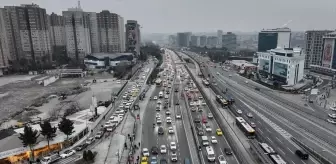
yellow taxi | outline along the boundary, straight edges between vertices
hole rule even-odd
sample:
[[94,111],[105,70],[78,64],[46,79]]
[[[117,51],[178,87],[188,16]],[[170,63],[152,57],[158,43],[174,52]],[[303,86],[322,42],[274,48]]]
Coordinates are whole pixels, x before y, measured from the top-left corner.
[[220,130],[222,129],[216,129],[216,133],[218,136],[222,136],[223,134],[224,133]]
[[148,164],[148,157],[142,157],[141,160],[141,164]]

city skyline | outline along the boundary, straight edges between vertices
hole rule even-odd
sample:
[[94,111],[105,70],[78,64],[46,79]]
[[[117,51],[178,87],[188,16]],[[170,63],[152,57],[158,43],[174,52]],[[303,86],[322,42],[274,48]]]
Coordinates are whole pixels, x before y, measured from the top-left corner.
[[[81,0],[81,5],[84,10],[90,12],[98,12],[102,10],[109,10],[110,12],[117,13],[124,16],[125,20],[137,20],[141,23],[143,32],[162,33],[171,33],[187,31],[197,32],[198,31],[216,31],[220,29],[224,31],[238,31],[247,32],[258,31],[263,29],[280,27],[289,21],[292,20],[288,27],[295,31],[317,30],[332,29],[336,27],[336,23],[327,20],[332,20],[332,15],[336,14],[332,6],[335,6],[336,2],[331,0],[326,0],[322,3],[315,1],[308,1],[298,0],[294,2],[287,0],[279,2],[271,2],[264,0],[254,2],[243,0],[236,2],[227,2],[215,0],[210,4],[202,0],[190,0],[177,1],[177,0],[166,1],[144,0],[140,1],[130,0],[117,0],[111,1],[105,0],[101,0],[97,3],[96,1]],[[77,0],[64,0],[54,1],[33,0],[32,2],[37,4],[43,8],[46,8],[48,15],[52,12],[59,14],[69,8],[77,6]],[[26,0],[2,0],[1,6],[27,4]],[[241,5],[243,3],[246,5]]]

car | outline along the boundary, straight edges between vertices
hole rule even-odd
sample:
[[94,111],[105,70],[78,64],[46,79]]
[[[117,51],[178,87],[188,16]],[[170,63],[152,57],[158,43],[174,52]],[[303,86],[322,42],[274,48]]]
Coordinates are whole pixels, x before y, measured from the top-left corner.
[[229,77],[232,77],[232,74],[229,74]]
[[168,163],[166,159],[163,158],[160,160],[160,164],[168,164]]
[[149,157],[149,152],[148,148],[143,148],[142,151],[143,156]]
[[175,92],[178,92],[178,89],[175,89]]
[[336,124],[336,120],[331,119],[327,119],[327,122],[334,124]]
[[173,162],[177,162],[177,156],[176,152],[172,152],[171,155],[171,161]]
[[148,164],[148,157],[146,156],[142,157],[141,158],[141,164]]
[[222,155],[218,156],[218,158],[219,164],[227,164],[227,162],[224,156]]
[[157,104],[161,104],[161,101],[159,100],[158,99]]
[[156,155],[158,154],[159,150],[156,146],[153,146],[151,149],[151,154]]
[[201,103],[204,107],[206,104],[203,100]]
[[181,114],[176,114],[176,119],[181,119]]
[[224,148],[224,151],[226,155],[232,155],[232,150],[229,148]]
[[158,104],[156,107],[156,111],[160,111],[161,109],[160,105]]
[[160,118],[160,113],[156,113],[156,118]]
[[223,134],[224,133],[220,130],[222,129],[216,129],[216,132],[217,136],[222,136]]
[[184,90],[187,91],[190,89],[186,87]]
[[157,118],[156,121],[157,124],[161,124],[162,122],[160,118]]
[[172,123],[172,121],[171,117],[167,117],[166,120],[167,123],[170,124]]
[[[106,122],[105,121],[104,127],[106,128],[110,126],[111,126],[111,124],[110,120]],[[114,116],[113,119],[111,120],[114,120]]]
[[247,117],[252,118],[253,118],[253,117],[252,113],[248,113],[247,116]]
[[242,114],[242,110],[238,109],[237,112],[238,114]]
[[157,163],[157,158],[158,157],[155,156],[151,157],[151,159],[150,164],[157,164],[158,162]]
[[175,105],[180,105],[178,100]]
[[203,112],[203,108],[201,107],[197,107],[198,112]]
[[163,127],[159,127],[158,129],[158,133],[159,135],[163,135],[164,134],[164,130]]
[[79,145],[74,149],[77,151],[81,151],[85,149],[85,148],[89,145],[85,143],[83,144]]
[[191,107],[190,109],[193,113],[194,111],[195,113],[196,109],[195,107]]
[[199,130],[197,130],[197,134],[200,136],[203,136],[204,135],[204,131],[201,129]]
[[173,127],[169,127],[168,130],[169,135],[170,134],[174,134],[174,131]]
[[171,114],[170,111],[166,111],[165,113],[166,115],[170,115]]
[[165,99],[168,99],[170,97],[167,95],[165,95]]
[[201,119],[199,118],[195,118],[194,121],[194,123],[200,123],[201,121]]
[[177,148],[176,143],[174,142],[170,142],[170,149],[172,150],[176,150]]
[[167,153],[167,150],[166,145],[161,145],[160,148],[160,153],[163,154]]
[[93,137],[89,137],[86,141],[85,143],[89,145],[90,144],[92,144],[95,140],[95,138]]
[[159,98],[156,96],[155,95],[153,99],[156,100]]
[[211,136],[211,143],[215,144],[219,143],[218,142],[215,136]]
[[208,113],[207,117],[210,119],[214,118],[213,117],[212,113]]
[[336,118],[336,114],[328,114],[329,117],[335,119]]
[[60,156],[62,159],[66,158],[75,154],[77,152],[74,150],[66,150],[65,152],[60,155]]
[[253,122],[250,123],[250,124],[252,128],[256,128],[256,124]]
[[205,128],[206,132],[211,132],[212,130],[210,126],[208,125],[206,125]]

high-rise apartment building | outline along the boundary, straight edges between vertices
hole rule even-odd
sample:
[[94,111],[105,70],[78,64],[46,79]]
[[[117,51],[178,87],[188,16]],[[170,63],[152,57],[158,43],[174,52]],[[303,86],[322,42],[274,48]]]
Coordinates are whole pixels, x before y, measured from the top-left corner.
[[65,33],[67,42],[66,43],[67,49],[67,53],[70,58],[77,63],[81,63],[84,61],[84,57],[87,55],[91,53],[91,47],[93,47],[91,42],[91,38],[90,35],[91,35],[89,26],[90,26],[92,19],[92,14],[87,14],[79,7],[76,8],[69,8],[68,11],[64,11],[62,12],[65,22]]
[[223,44],[222,46],[222,39],[223,31],[222,30],[218,30],[217,32],[217,36],[218,40],[217,38],[217,43],[216,47],[218,48],[222,48]]
[[306,52],[305,61],[305,68],[310,68],[310,65],[316,65],[321,66],[322,62],[323,42],[323,36],[327,34],[328,33],[333,32],[329,30],[316,30],[318,31],[312,30],[314,31],[306,31],[305,34],[305,54]]
[[140,55],[140,45],[141,37],[140,30],[140,26],[137,22],[136,20],[127,20],[127,22],[125,26],[126,34],[126,39],[125,37],[126,43],[126,50],[127,52],[131,52],[135,54],[136,55]]
[[6,47],[8,55],[7,54],[8,60],[12,60],[12,63],[17,63],[18,67],[23,67],[33,69],[51,61],[51,50],[49,34],[48,20],[46,10],[42,8],[35,4],[28,4],[30,5],[12,6],[6,6],[2,9],[1,19],[3,23],[2,25],[2,31],[6,33],[1,35],[6,38],[6,42],[2,41],[2,45]]
[[215,36],[211,36],[207,37],[207,46],[208,48],[212,48],[216,47],[216,46],[218,42],[218,38]]
[[181,33],[177,33],[177,46],[180,47],[189,47],[190,44],[189,39],[189,33],[185,32]]
[[198,36],[192,35],[191,37],[191,41],[190,42],[191,46],[198,47],[200,46],[200,37]]
[[7,70],[9,66],[8,60],[9,56],[9,52],[8,37],[6,32],[5,21],[4,16],[5,12],[3,8],[0,8],[0,76],[2,76]]
[[201,36],[200,37],[200,47],[205,47],[207,44],[207,36],[203,35]]
[[226,47],[228,50],[232,51],[236,49],[237,47],[237,37],[234,33],[230,32],[228,32],[224,35],[222,35],[222,47]]
[[58,15],[54,13],[52,13],[52,14],[48,16],[49,32],[51,49],[52,49],[53,58],[52,60],[58,56],[56,55],[65,55],[66,46],[65,29],[63,16]]
[[258,52],[266,52],[267,50],[274,49],[278,47],[285,48],[289,48],[290,46],[291,30],[288,28],[278,28],[274,29],[262,30],[258,35]]

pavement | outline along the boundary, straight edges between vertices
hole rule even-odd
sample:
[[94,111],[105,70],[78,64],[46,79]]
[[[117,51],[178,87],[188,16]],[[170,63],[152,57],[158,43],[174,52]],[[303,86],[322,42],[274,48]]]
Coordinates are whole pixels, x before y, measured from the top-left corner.
[[[327,123],[324,119],[326,115],[318,111],[303,107],[299,104],[291,102],[279,97],[277,93],[263,87],[258,92],[254,88],[259,85],[249,80],[248,86],[244,81],[247,79],[240,77],[232,72],[223,70],[217,66],[217,68],[209,67],[205,69],[206,73],[210,72],[214,73],[219,72],[219,75],[213,73],[214,79],[217,83],[217,87],[221,90],[228,87],[228,94],[224,96],[230,96],[236,100],[235,104],[232,108],[237,109],[241,109],[243,112],[242,116],[246,119],[246,113],[251,112],[255,116],[251,119],[246,120],[255,122],[257,126],[257,136],[260,136],[260,140],[269,144],[289,163],[303,163],[293,152],[299,147],[291,141],[289,137],[294,137],[306,144],[330,160],[336,161],[334,156],[336,151],[335,146],[335,126]],[[314,159],[310,158],[310,160],[303,162],[306,163],[319,163]],[[232,77],[228,77],[231,73]]]

